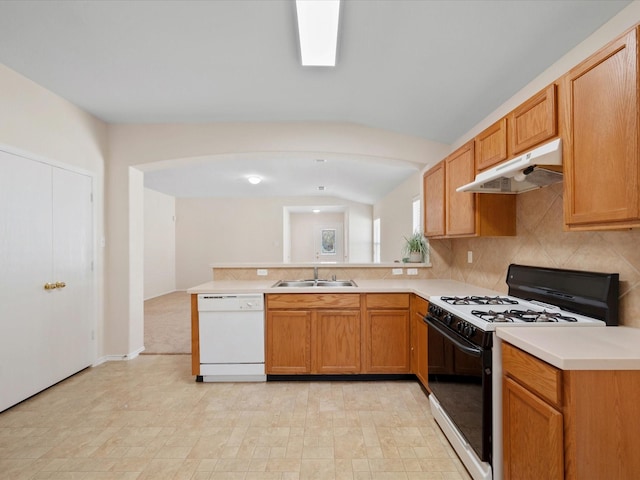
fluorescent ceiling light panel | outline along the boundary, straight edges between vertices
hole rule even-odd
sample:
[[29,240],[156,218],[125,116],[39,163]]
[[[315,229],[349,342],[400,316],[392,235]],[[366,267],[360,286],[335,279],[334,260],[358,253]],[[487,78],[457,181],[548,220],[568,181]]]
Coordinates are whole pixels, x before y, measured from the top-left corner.
[[248,179],[249,183],[255,185],[259,184],[262,180],[261,177],[257,176],[249,176]]
[[336,66],[336,56],[340,0],[296,0],[297,17],[302,61],[302,66]]

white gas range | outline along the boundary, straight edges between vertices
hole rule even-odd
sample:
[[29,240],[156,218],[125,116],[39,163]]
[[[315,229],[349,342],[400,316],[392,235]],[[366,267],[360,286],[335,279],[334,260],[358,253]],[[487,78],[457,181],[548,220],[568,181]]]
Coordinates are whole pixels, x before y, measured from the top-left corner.
[[428,324],[429,346],[428,350],[430,401],[434,417],[474,479],[479,480],[502,480],[502,366],[500,339],[493,334],[498,327],[521,328],[544,326],[573,327],[578,326],[603,328],[608,325],[617,325],[619,280],[618,275],[515,265],[510,265],[506,280],[510,294],[502,296],[434,296],[429,298],[429,311],[424,320]]

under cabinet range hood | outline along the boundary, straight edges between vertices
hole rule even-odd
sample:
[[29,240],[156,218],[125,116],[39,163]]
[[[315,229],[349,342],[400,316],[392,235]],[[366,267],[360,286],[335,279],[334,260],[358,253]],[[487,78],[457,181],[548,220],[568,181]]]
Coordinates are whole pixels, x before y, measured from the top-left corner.
[[462,192],[516,194],[525,192],[562,181],[562,172],[558,171],[562,164],[562,149],[561,140],[559,138],[478,174],[473,182],[460,187],[455,191]]

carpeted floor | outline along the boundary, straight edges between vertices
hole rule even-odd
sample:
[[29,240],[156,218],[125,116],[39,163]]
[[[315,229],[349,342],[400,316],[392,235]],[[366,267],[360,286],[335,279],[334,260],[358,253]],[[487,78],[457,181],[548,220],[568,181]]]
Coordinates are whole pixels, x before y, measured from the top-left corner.
[[153,298],[144,302],[144,339],[145,347],[144,354],[191,354],[190,324],[191,320],[190,305],[190,295],[183,291],[178,291],[172,293]]

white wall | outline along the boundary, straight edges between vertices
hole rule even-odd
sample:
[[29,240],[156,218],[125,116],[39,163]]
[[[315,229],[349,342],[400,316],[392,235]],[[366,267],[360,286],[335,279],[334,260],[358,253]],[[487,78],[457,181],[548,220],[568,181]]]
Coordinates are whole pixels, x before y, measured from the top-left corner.
[[175,218],[176,213],[175,206],[175,197],[159,192],[144,188],[144,298],[147,299],[172,292],[176,290],[176,241]]
[[[284,207],[317,205],[320,200],[323,205],[344,205],[350,213],[349,221],[356,224],[349,229],[356,229],[361,226],[363,217],[371,218],[371,206],[328,197],[276,197],[268,198],[176,198],[176,288],[181,290],[212,280],[211,264],[238,263],[283,263],[283,229]],[[349,246],[350,251],[355,252],[357,258],[361,258],[367,254],[358,249],[367,249],[370,262],[371,242],[371,228],[368,228],[368,241],[363,241],[357,231],[354,237],[358,240],[358,244]]]
[[[301,213],[291,213],[290,218],[291,240],[291,263],[330,262],[345,262],[344,253],[344,229],[345,217],[344,213]],[[336,240],[335,247],[335,253],[322,255],[320,252],[320,233],[321,229],[335,229]]]
[[104,293],[105,277],[105,250],[100,247],[100,241],[105,235],[105,197],[104,191],[106,154],[108,150],[107,125],[65,100],[1,64],[0,66],[0,144],[23,152],[27,155],[74,167],[90,173],[94,176],[94,236],[96,257],[95,263],[97,296],[96,300],[97,346],[97,354],[100,358],[109,348],[109,344],[121,333],[113,331],[105,321],[104,309],[107,304]]
[[402,261],[402,249],[405,242],[404,237],[412,235],[412,208],[413,200],[417,197],[421,197],[422,173],[416,173],[396,188],[373,206],[374,218],[380,218],[381,228],[381,262]]

